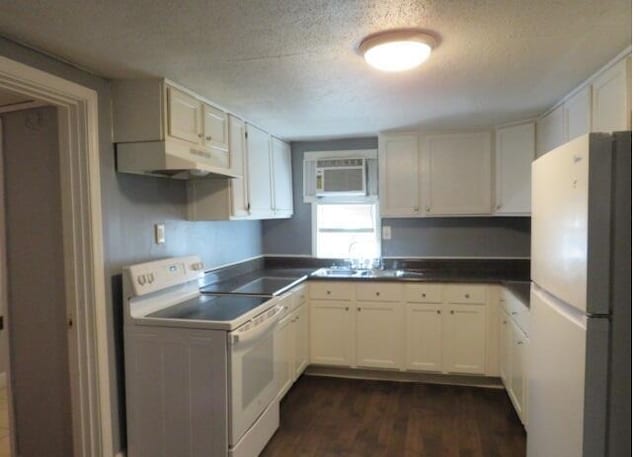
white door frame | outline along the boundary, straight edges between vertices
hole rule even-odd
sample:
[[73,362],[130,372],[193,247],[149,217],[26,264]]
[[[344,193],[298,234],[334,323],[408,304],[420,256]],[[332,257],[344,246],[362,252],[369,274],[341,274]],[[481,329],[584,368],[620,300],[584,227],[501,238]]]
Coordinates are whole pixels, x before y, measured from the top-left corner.
[[96,92],[83,86],[0,56],[0,87],[25,95],[58,107],[64,247],[65,283],[68,318],[74,323],[68,332],[74,452],[76,457],[112,457],[114,453],[113,445],[107,323],[106,286],[104,271],[98,128],[98,98]]

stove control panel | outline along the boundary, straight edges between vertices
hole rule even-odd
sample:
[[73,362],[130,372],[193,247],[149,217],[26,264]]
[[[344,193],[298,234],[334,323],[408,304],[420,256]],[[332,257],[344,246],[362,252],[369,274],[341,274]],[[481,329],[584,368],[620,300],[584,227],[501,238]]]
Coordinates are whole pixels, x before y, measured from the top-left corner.
[[136,296],[143,295],[177,285],[200,279],[204,273],[204,265],[200,258],[195,256],[174,258],[150,262],[130,266],[124,268],[124,273],[127,279],[130,283]]

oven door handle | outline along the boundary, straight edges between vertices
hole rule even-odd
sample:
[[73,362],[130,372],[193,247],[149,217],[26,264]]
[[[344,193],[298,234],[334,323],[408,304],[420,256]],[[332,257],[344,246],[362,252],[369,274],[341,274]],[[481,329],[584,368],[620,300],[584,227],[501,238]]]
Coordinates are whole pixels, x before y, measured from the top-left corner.
[[249,344],[261,338],[273,329],[278,323],[280,318],[286,309],[284,306],[276,305],[274,313],[266,319],[248,330],[242,331],[234,331],[229,334],[229,341],[232,346],[236,346]]

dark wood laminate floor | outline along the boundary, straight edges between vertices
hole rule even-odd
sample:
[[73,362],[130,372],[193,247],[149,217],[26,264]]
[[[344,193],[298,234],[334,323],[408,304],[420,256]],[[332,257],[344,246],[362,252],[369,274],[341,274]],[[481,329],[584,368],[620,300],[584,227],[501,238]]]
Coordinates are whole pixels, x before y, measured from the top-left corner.
[[324,377],[302,376],[281,403],[280,427],[260,457],[512,457],[524,457],[526,435],[504,390],[430,384],[345,379]]

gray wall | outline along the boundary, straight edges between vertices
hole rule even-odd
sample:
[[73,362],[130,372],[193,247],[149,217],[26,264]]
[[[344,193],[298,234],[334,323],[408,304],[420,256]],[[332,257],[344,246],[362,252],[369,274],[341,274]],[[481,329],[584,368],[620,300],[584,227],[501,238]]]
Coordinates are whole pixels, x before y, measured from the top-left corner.
[[54,457],[66,457],[73,454],[73,442],[69,431],[71,427],[65,291],[64,282],[63,244],[58,146],[57,108],[48,107],[2,115],[3,133],[3,151],[5,171],[8,290],[12,386],[13,392],[19,454],[25,457],[49,456]]
[[294,214],[292,218],[288,219],[263,221],[262,227],[263,249],[265,254],[288,255],[312,255],[312,230],[311,203],[303,203],[303,167],[304,153],[308,151],[367,149],[377,149],[377,137],[372,138],[346,139],[327,141],[294,142],[291,144],[293,176],[293,191]]
[[[389,257],[529,257],[530,247],[530,218],[485,217],[473,218],[426,218],[404,219],[383,219],[382,224],[392,226],[392,240],[382,240],[382,255]],[[284,220],[264,221],[262,227],[264,254],[283,255],[312,255],[312,229],[311,204],[303,203],[302,186],[304,152],[320,150],[377,149],[377,138],[363,138],[310,142],[292,142],[292,156],[294,199],[294,217]]]
[[[107,292],[107,303],[113,304],[108,314],[112,330],[110,348],[114,402],[114,420],[119,426],[114,431],[114,446],[119,450],[124,439],[122,431],[124,413],[121,355],[121,302],[120,275],[123,265],[170,256],[201,254],[208,268],[262,254],[260,222],[209,222],[195,223],[184,220],[186,212],[186,195],[183,184],[166,179],[119,174],[115,170],[114,148],[111,142],[112,121],[111,114],[110,83],[106,80],[4,39],[0,37],[0,55],[88,87],[97,92],[99,101],[99,135],[105,264],[107,283],[113,285]],[[167,233],[167,243],[161,246],[153,245],[153,223],[166,223]],[[45,362],[49,355],[44,352],[38,355]]]

